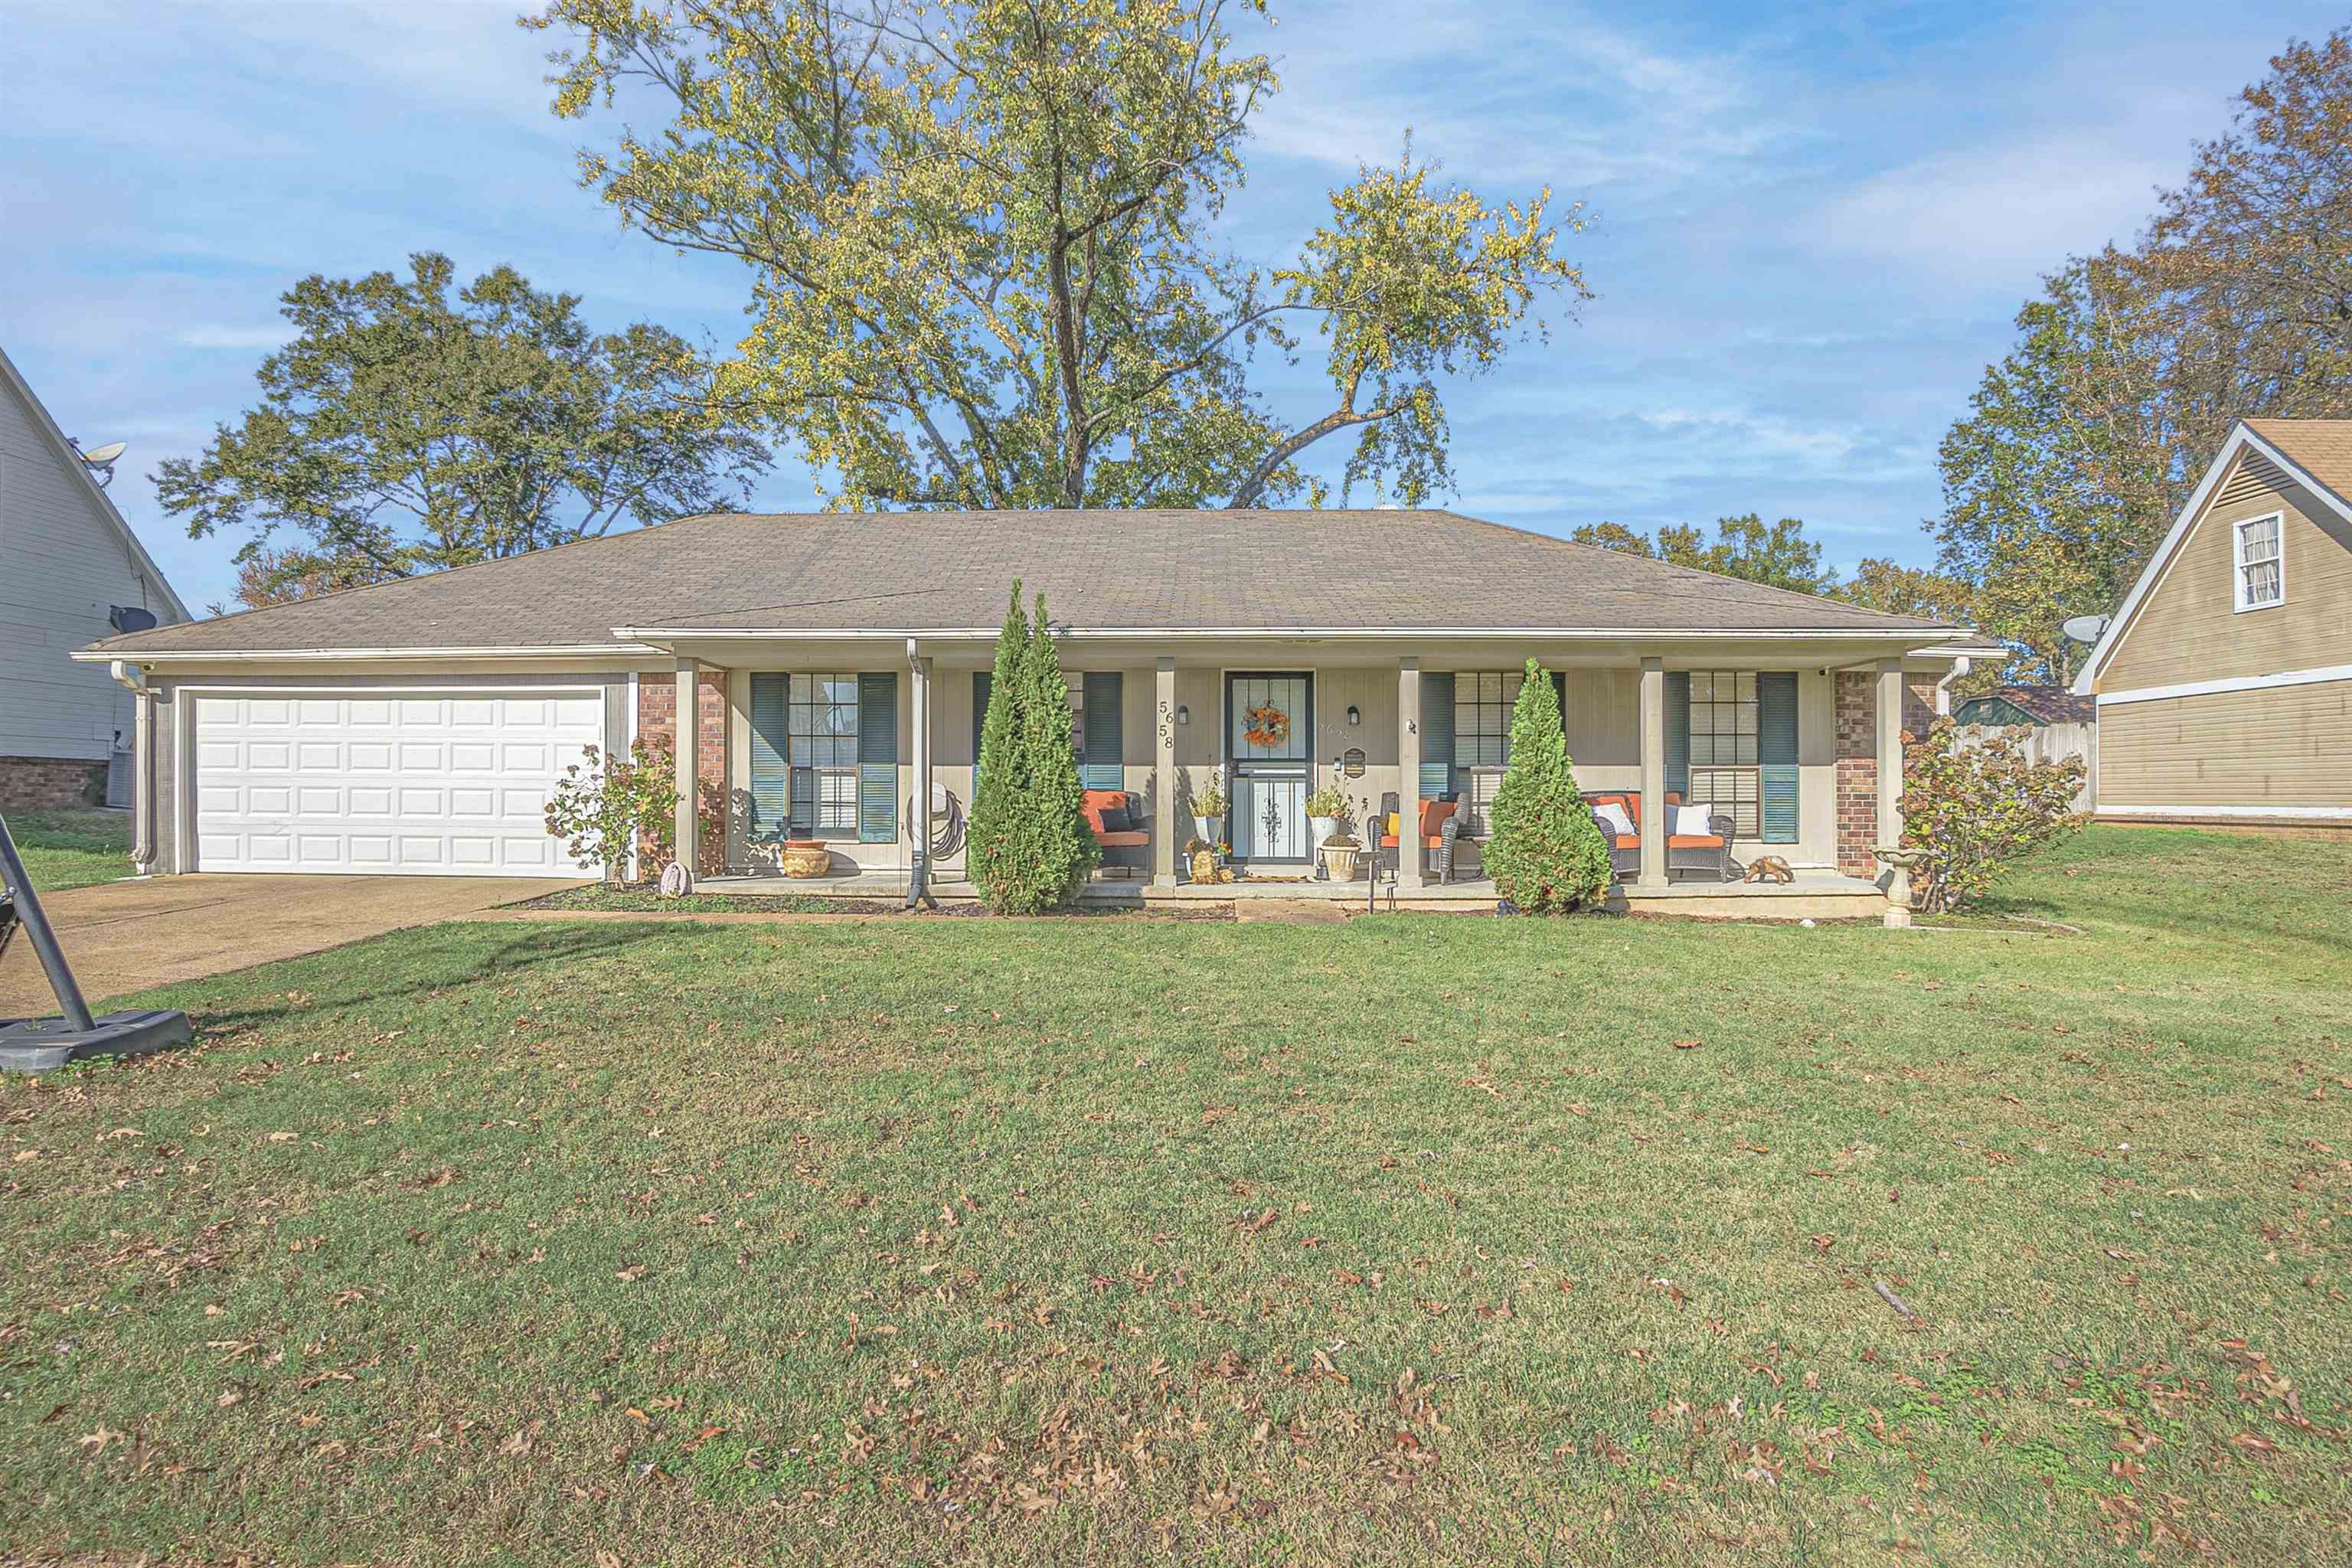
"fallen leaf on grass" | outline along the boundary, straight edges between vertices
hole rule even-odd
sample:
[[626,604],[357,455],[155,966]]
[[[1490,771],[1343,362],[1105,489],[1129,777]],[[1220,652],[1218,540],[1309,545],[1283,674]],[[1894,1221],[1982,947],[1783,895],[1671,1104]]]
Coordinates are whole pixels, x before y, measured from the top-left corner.
[[1685,1040],[1678,1040],[1671,1043],[1675,1050],[1687,1050],[1696,1048],[1702,1044],[1701,1040],[1694,1038]]
[[648,1266],[642,1264],[629,1264],[617,1270],[614,1278],[623,1282],[633,1282],[642,1278],[648,1270]]

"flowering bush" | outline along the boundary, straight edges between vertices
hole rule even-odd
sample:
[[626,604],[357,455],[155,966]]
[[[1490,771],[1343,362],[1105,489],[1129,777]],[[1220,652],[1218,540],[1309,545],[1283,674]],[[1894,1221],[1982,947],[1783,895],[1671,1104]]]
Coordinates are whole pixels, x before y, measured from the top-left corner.
[[2022,735],[1995,735],[1964,747],[1950,719],[1938,717],[1923,737],[1906,733],[1905,785],[1901,799],[1904,847],[1923,851],[1927,858],[1914,874],[1913,905],[1929,912],[1959,909],[1981,897],[2021,856],[2079,829],[2085,818],[2073,807],[2087,769],[2079,757],[2057,763],[2035,763],[2024,755]]
[[655,749],[637,739],[627,756],[603,753],[595,744],[583,747],[584,763],[569,764],[553,789],[543,815],[548,833],[566,841],[565,850],[575,863],[601,865],[607,885],[618,882],[633,844],[642,844],[656,870],[674,858],[676,791],[674,762],[667,749]]

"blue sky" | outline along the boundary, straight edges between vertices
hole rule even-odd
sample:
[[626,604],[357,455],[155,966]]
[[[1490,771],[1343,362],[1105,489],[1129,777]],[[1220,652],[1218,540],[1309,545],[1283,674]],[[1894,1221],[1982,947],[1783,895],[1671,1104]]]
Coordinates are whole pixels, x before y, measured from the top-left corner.
[[[1409,126],[1418,153],[1495,200],[1547,184],[1598,220],[1568,246],[1599,298],[1486,380],[1449,387],[1460,510],[1550,531],[1607,518],[1643,527],[1751,510],[1803,517],[1842,567],[1867,553],[1924,563],[1933,552],[1918,524],[1939,506],[1933,452],[2039,276],[2070,253],[2129,235],[2286,37],[2321,36],[2344,15],[2307,5],[2164,4],[2091,10],[1992,5],[1663,6],[1276,1],[1279,26],[1240,21],[1240,42],[1276,57],[1284,90],[1255,123],[1249,186],[1227,214],[1232,242],[1252,259],[1282,262],[1360,161],[1392,160]],[[68,433],[132,446],[112,492],[192,607],[229,599],[233,541],[191,541],[157,509],[146,474],[247,406],[255,363],[281,338],[276,296],[310,271],[352,276],[436,247],[468,274],[507,260],[541,285],[577,292],[599,325],[644,319],[731,345],[748,286],[734,263],[679,257],[629,234],[572,177],[574,146],[611,132],[548,115],[540,37],[515,27],[516,0],[115,5],[97,0],[11,0],[0,45],[0,339]],[[754,499],[772,510],[814,504],[807,474],[785,461]],[[1311,376],[1270,377],[1286,415],[1321,413]]]

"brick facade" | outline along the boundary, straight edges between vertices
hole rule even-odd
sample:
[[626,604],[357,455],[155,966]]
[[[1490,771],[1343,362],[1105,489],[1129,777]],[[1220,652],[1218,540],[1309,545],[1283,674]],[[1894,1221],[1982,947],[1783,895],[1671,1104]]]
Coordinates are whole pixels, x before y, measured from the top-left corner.
[[[697,858],[698,875],[719,875],[725,871],[730,710],[724,671],[702,670],[697,679],[697,771],[701,783],[700,818],[701,842]],[[650,751],[672,752],[676,740],[677,692],[673,675],[640,675],[638,687],[637,737]]]
[[[1834,795],[1838,868],[1851,875],[1875,877],[1881,869],[1871,852],[1878,847],[1875,675],[1869,671],[1839,671],[1833,676],[1836,738]],[[1905,685],[1902,724],[1909,733],[1922,734],[1934,717],[1934,683],[1913,680]]]
[[102,805],[104,801],[108,763],[102,761],[23,757],[0,757],[0,812]]

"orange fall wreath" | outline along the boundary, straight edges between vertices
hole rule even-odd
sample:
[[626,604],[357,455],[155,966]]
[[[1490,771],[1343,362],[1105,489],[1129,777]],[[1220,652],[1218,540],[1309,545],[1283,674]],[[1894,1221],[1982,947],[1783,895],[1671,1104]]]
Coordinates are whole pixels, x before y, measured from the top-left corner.
[[1286,712],[1267,703],[1245,709],[1244,716],[1247,726],[1244,732],[1244,739],[1254,745],[1265,748],[1276,747],[1286,742],[1290,732],[1290,718]]

